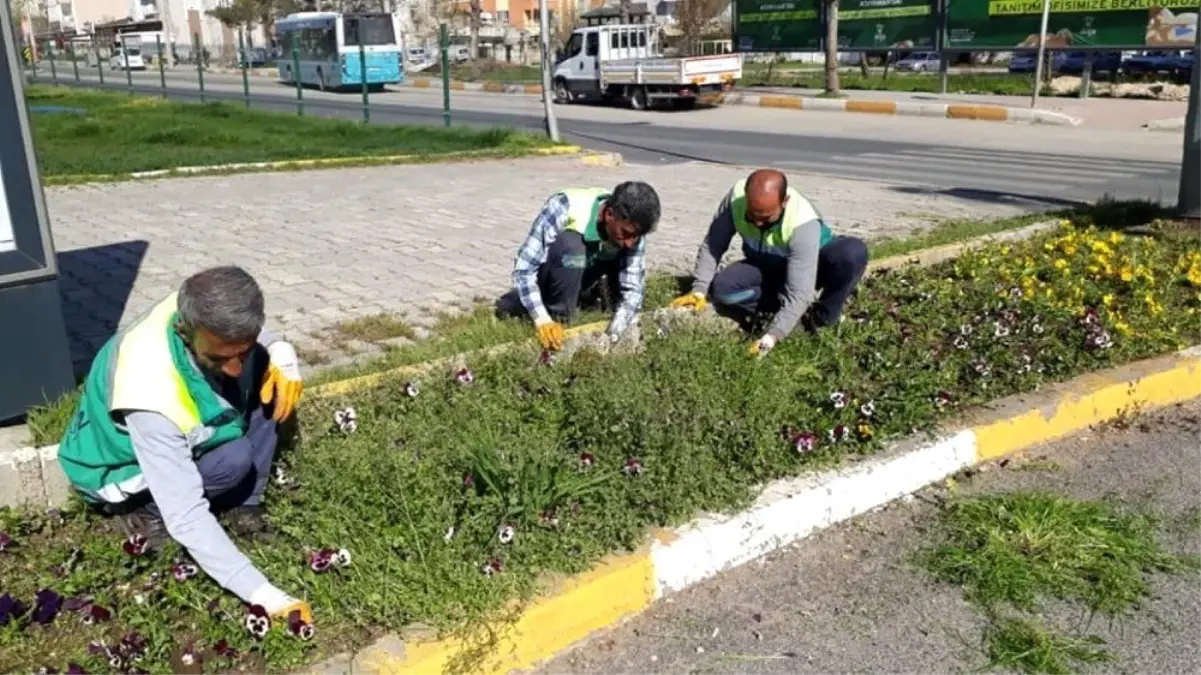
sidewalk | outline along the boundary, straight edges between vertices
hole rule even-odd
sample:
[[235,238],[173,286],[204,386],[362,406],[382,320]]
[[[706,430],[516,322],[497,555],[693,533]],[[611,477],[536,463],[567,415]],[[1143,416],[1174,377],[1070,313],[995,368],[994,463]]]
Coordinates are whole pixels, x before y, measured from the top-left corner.
[[[431,325],[434,311],[469,305],[473,300],[494,298],[509,288],[514,252],[549,193],[567,186],[612,186],[623,180],[646,179],[660,192],[664,214],[659,231],[651,237],[647,263],[654,269],[688,269],[720,197],[748,168],[694,163],[659,166],[590,167],[571,159],[539,159],[258,174],[46,188],[46,196],[61,268],[60,281],[73,358],[81,370],[109,336],[200,268],[220,264],[241,264],[258,278],[266,293],[269,322],[310,354],[319,353],[336,364],[351,356],[311,334],[345,319],[388,313],[402,314],[414,325]],[[1017,214],[1028,207],[906,192],[886,184],[796,175],[796,186],[813,198],[838,231],[867,238],[903,235],[945,217],[991,217]]]

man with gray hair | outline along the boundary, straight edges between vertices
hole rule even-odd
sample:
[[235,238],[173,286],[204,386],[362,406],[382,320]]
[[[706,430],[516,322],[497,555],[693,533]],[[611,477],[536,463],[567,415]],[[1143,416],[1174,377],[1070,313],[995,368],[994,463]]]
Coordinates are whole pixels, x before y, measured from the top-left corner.
[[214,514],[222,511],[234,533],[251,536],[266,532],[261,505],[277,443],[277,424],[292,415],[304,388],[294,347],[264,329],[264,297],[256,281],[240,267],[226,266],[204,270],[186,279],[179,289],[110,340],[99,351],[84,384],[81,398],[57,452],[66,477],[85,500],[107,513],[120,516],[132,550],[160,547],[169,536],[177,541],[212,579],[247,602],[282,618],[299,611],[301,620],[311,621],[310,606],[273,586],[236,547]]

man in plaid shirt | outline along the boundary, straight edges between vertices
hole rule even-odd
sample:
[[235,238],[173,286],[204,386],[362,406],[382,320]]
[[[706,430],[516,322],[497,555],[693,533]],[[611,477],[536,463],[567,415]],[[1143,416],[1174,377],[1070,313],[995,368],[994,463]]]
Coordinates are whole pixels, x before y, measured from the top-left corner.
[[526,239],[517,252],[513,277],[517,298],[527,314],[533,319],[538,340],[544,349],[556,351],[562,348],[565,339],[563,324],[572,321],[578,311],[581,295],[589,292],[606,276],[618,303],[606,334],[615,342],[633,321],[641,307],[645,293],[645,237],[655,230],[660,216],[660,203],[656,191],[645,182],[631,181],[619,184],[611,192],[600,188],[566,189],[551,195],[536,218]]

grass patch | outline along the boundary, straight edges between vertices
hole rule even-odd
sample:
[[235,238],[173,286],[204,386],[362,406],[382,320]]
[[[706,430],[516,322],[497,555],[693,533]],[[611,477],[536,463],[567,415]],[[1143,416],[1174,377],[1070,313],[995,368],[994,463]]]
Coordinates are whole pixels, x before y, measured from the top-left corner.
[[392,339],[401,338],[412,340],[418,336],[414,328],[402,319],[392,314],[382,313],[339,322],[333,329],[342,336],[365,342],[378,342]]
[[[541,84],[541,72],[538,66],[521,65],[503,62],[481,60],[474,63],[452,65],[450,69],[450,78],[455,81],[472,82],[488,82],[522,84]],[[428,77],[438,79],[442,76],[440,64],[436,64],[426,70],[411,76],[415,78]]]
[[985,631],[984,641],[990,668],[997,668],[1007,672],[1018,672],[1027,674],[1068,675],[1077,672],[1077,668],[1082,665],[1112,662],[1115,657],[1103,648],[1104,642],[1101,638],[1094,636],[1079,638],[1063,635],[1049,631],[1040,624],[1030,620],[1006,616],[989,625]]
[[989,608],[1006,603],[1030,612],[1038,608],[1041,598],[1081,602],[1091,611],[1117,616],[1148,595],[1147,572],[1175,573],[1197,568],[1197,561],[1165,551],[1156,540],[1157,522],[1148,515],[1123,509],[1106,502],[1081,502],[1039,492],[969,498],[952,503],[942,515],[942,540],[924,554],[925,568],[940,581],[963,586],[969,599]]
[[1078,501],[1047,493],[1025,492],[957,499],[941,513],[936,542],[918,553],[918,560],[935,579],[964,587],[966,597],[981,608],[988,620],[983,643],[990,667],[1026,673],[1074,673],[1079,666],[1115,660],[1098,636],[1062,635],[1029,618],[1009,616],[1010,609],[1037,614],[1048,599],[1082,605],[1091,613],[1120,618],[1150,595],[1149,576],[1153,573],[1181,573],[1199,568],[1196,557],[1178,555],[1163,548],[1157,539],[1160,523],[1149,513],[1105,501]]
[[[1195,233],[1157,226],[1154,237],[1140,238],[1066,229],[1020,243],[992,246],[930,268],[907,267],[869,276],[852,301],[846,322],[831,330],[781,343],[766,360],[748,361],[745,342],[687,323],[646,331],[641,353],[603,357],[587,350],[549,366],[540,363],[534,346],[470,360],[474,381],[462,384],[447,368],[422,375],[417,397],[407,393],[406,378],[385,378],[374,388],[307,402],[300,411],[301,445],[281,452],[280,467],[300,483],[294,491],[272,483],[266,501],[276,536],[270,541],[240,544],[274,584],[313,603],[319,630],[316,641],[304,644],[275,631],[260,645],[242,627],[243,606],[203,576],[182,583],[150,581],[150,573],[167,571],[173,556],[129,559],[108,521],[78,513],[55,525],[43,514],[19,512],[2,524],[17,542],[0,560],[5,591],[28,602],[39,588],[52,587],[115,608],[111,623],[84,627],[66,614],[50,630],[63,630],[54,657],[93,665],[87,642],[136,628],[150,640],[146,670],[166,670],[173,645],[228,640],[242,655],[227,670],[283,671],[387,631],[418,623],[452,633],[482,627],[518,600],[535,596],[545,578],[587,570],[605,554],[641,546],[650,528],[684,523],[700,512],[727,512],[750,503],[764,482],[875,453],[885,442],[945,425],[953,410],[1195,343],[1201,281],[1201,245]],[[21,621],[0,629],[0,672],[28,672],[46,664],[48,631]],[[355,561],[349,569],[315,575],[303,560],[308,547],[349,548]],[[348,406],[357,410],[358,430],[348,435],[332,428],[333,413]],[[83,555],[62,577],[54,573],[77,547]],[[1087,268],[1103,249],[1113,270]]]
[[86,114],[36,113],[31,115],[36,150],[43,175],[48,178],[123,173],[250,162],[405,155],[433,158],[444,154],[483,151],[505,155],[518,155],[552,145],[546,138],[509,129],[480,130],[418,126],[366,125],[362,123],[257,111],[232,103],[194,104],[69,87],[34,85],[27,88],[26,99],[30,105],[52,105],[86,109]]
[[[916,74],[890,73],[886,81],[881,74],[872,74],[867,77],[855,72],[840,72],[840,89],[853,90],[890,91],[916,93],[939,93],[942,88],[938,74]],[[976,73],[972,74],[948,74],[948,93],[1003,95],[1029,95],[1033,89],[1033,75],[999,73],[995,74]],[[745,74],[739,85],[745,87],[756,86],[790,87],[810,89],[823,89],[825,85],[825,75],[823,71],[772,71],[770,75],[764,69]]]

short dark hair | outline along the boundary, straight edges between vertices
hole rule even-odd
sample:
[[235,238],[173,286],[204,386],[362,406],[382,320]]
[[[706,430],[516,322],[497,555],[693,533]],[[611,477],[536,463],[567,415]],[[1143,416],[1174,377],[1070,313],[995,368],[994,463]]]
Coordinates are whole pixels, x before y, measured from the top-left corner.
[[660,201],[656,192],[649,184],[639,181],[625,181],[615,187],[606,203],[607,206],[614,217],[631,222],[637,227],[639,235],[646,235],[655,231],[660,215]]

